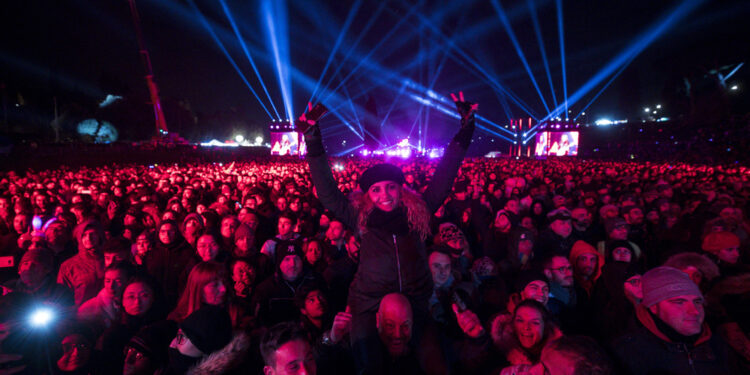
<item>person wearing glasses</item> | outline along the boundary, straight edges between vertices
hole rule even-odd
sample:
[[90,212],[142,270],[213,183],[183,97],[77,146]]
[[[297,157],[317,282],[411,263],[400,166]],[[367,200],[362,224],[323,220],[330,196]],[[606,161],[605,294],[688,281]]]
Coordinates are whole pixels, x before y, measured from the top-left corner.
[[543,272],[549,281],[549,298],[547,303],[547,307],[551,314],[559,319],[562,329],[566,332],[576,332],[581,330],[581,326],[586,323],[580,314],[580,305],[581,296],[585,296],[585,291],[575,284],[573,274],[573,268],[568,258],[562,255],[557,255],[551,254],[542,259],[542,264]]

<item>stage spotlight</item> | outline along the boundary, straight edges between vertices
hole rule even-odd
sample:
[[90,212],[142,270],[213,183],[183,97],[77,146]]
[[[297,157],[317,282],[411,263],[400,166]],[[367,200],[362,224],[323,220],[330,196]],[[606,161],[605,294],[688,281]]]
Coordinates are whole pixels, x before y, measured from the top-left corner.
[[739,89],[738,85],[732,85],[730,89],[734,91],[737,91]]
[[235,136],[235,141],[238,143],[242,143],[244,140],[244,136],[238,134],[238,135]]
[[263,141],[263,137],[259,136],[255,138],[256,145],[257,144],[261,144]]
[[644,111],[647,113],[651,112],[650,111],[650,108],[646,107],[645,109],[644,107]]
[[657,109],[661,109],[661,105],[657,105],[656,107]]

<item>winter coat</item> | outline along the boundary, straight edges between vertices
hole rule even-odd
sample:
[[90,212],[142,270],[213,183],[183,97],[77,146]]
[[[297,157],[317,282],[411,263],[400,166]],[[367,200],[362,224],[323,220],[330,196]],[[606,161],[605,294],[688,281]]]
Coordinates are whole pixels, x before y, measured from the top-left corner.
[[729,364],[727,346],[718,336],[713,335],[705,322],[701,335],[692,347],[686,344],[671,341],[665,334],[660,332],[647,309],[640,304],[636,309],[636,314],[642,326],[616,340],[613,346],[619,365],[623,367],[623,373],[635,375],[646,374],[703,374],[708,375],[733,374]]
[[169,308],[173,308],[179,297],[179,293],[184,290],[186,285],[188,276],[194,265],[198,263],[195,257],[195,252],[191,246],[179,235],[173,244],[167,246],[158,241],[154,249],[146,254],[144,261],[149,274],[158,281],[165,295],[167,304]]
[[[330,210],[349,228],[356,228],[361,233],[360,264],[350,288],[349,297],[352,312],[375,311],[382,297],[390,293],[399,292],[409,297],[417,297],[426,300],[432,292],[433,284],[428,264],[425,244],[419,234],[412,230],[404,230],[403,234],[395,234],[388,230],[374,227],[360,228],[358,211],[352,203],[338,188],[338,184],[334,180],[325,153],[314,155],[312,142],[321,142],[321,140],[307,137],[310,152],[307,156],[313,182],[320,200],[326,208]],[[422,195],[424,201],[430,214],[436,211],[448,195],[466,150],[457,142],[452,142],[447,148],[428,187]],[[407,223],[406,217],[399,218]],[[323,148],[321,143],[315,147]]]
[[82,252],[62,263],[57,278],[57,283],[62,284],[73,290],[74,294],[74,299],[76,306],[80,306],[84,302],[96,296],[103,286],[104,268],[104,263],[103,258],[92,257],[84,252]]
[[296,282],[289,282],[283,279],[278,272],[272,277],[258,285],[252,306],[256,306],[258,313],[257,317],[261,324],[269,327],[277,323],[297,319],[299,314],[299,309],[296,304],[295,297],[298,291],[308,288],[322,288],[326,285],[322,278],[308,270],[304,272]]

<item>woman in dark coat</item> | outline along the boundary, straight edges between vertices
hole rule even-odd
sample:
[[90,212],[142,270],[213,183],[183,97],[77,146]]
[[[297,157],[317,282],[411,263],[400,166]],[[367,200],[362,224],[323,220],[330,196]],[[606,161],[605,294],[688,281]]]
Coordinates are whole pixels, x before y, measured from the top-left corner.
[[456,100],[458,111],[461,116],[461,128],[448,147],[428,187],[422,195],[402,186],[405,181],[403,173],[398,167],[388,164],[376,165],[363,172],[359,180],[361,191],[354,194],[351,201],[338,189],[326,157],[319,128],[315,124],[319,118],[299,117],[310,126],[305,132],[305,138],[308,149],[307,160],[309,164],[313,182],[321,202],[349,227],[359,232],[361,237],[360,265],[350,288],[348,304],[352,313],[352,324],[351,341],[359,370],[368,373],[381,373],[383,360],[382,350],[376,327],[376,314],[381,299],[387,294],[396,292],[404,295],[411,301],[414,317],[414,330],[412,345],[419,340],[421,328],[427,315],[427,303],[433,289],[431,274],[428,267],[425,241],[430,235],[430,218],[447,197],[470,142],[475,127],[473,115],[477,108],[476,104]]

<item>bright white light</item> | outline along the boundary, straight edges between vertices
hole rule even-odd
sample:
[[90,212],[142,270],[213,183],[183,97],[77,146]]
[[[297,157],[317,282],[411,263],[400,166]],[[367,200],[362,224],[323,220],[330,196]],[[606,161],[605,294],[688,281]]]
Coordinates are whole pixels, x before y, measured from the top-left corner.
[[646,107],[645,109],[644,107],[644,111],[647,113],[650,112],[650,108]]
[[31,325],[37,327],[41,327],[45,326],[51,322],[54,318],[54,314],[52,310],[48,308],[39,308],[30,315],[30,321]]
[[257,144],[261,144],[263,141],[263,137],[259,136],[255,138],[255,143]]
[[584,112],[583,112],[580,114],[584,116],[587,114]]
[[409,142],[408,138],[404,138],[406,139],[402,139],[398,144],[398,146],[404,147],[408,146]]
[[658,112],[655,110],[651,113],[655,114]]
[[661,105],[657,105],[656,107],[657,109],[661,109]]
[[614,122],[608,119],[604,118],[602,119],[596,120],[595,123],[598,126],[603,126],[612,125]]
[[734,91],[738,90],[738,85],[733,85],[732,87],[731,85],[731,90],[735,90]]
[[238,134],[238,135],[235,136],[235,141],[239,143],[242,143],[244,140],[244,136]]

